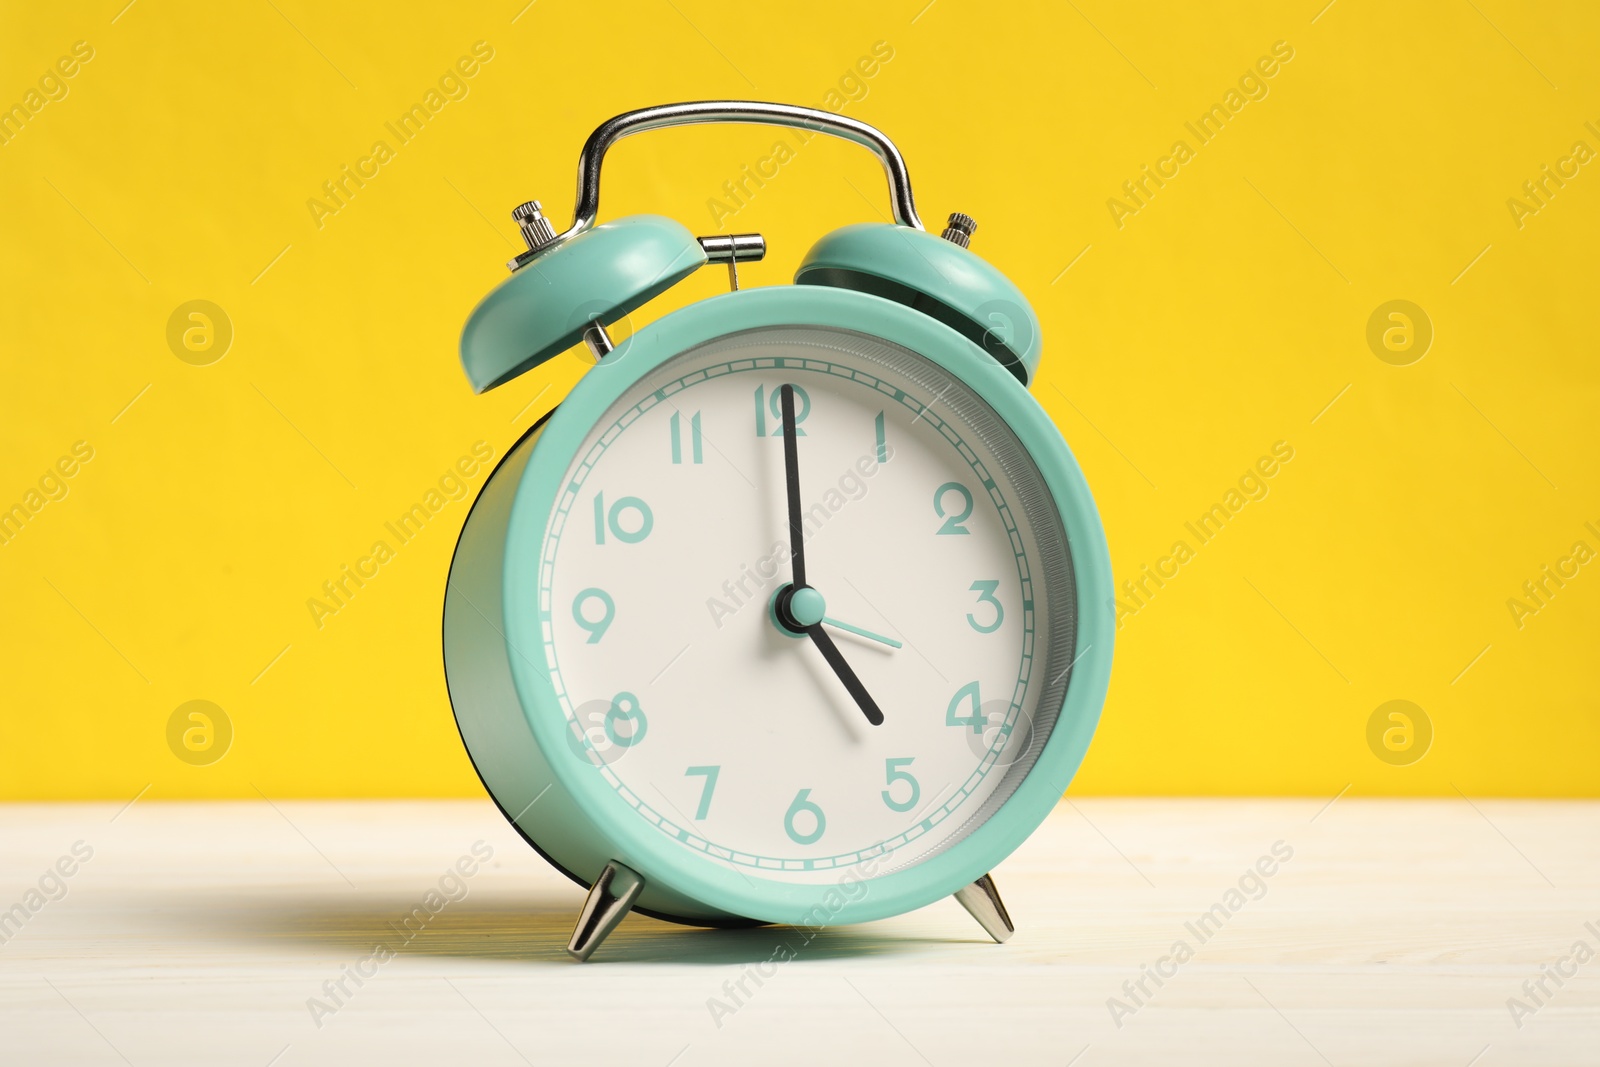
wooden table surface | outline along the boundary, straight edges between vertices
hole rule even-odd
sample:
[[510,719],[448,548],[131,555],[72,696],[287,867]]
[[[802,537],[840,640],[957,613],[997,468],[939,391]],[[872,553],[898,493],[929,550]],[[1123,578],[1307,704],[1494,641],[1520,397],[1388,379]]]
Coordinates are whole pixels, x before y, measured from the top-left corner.
[[[1600,922],[1600,802],[1367,800],[1347,797],[1266,800],[1085,799],[1068,802],[995,875],[1019,928],[1008,945],[990,944],[953,899],[890,921],[826,930],[807,943],[795,930],[698,931],[631,916],[588,965],[569,962],[563,950],[583,893],[525,847],[486,801],[156,803],[0,806],[0,994],[0,1062],[8,1064],[639,1064],[1097,1065],[1136,1063],[1488,1067],[1600,1063]],[[471,877],[445,876],[463,856]]]

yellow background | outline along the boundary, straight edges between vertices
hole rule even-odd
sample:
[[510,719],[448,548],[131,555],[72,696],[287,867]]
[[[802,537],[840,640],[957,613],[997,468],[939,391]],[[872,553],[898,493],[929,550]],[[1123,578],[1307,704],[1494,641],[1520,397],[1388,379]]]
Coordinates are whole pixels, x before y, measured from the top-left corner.
[[[1059,424],[1098,496],[1119,584],[1154,562],[1278,440],[1294,446],[1294,461],[1121,630],[1104,721],[1073,790],[1085,793],[1595,795],[1600,567],[1587,566],[1519,630],[1505,602],[1600,523],[1596,454],[1595,246],[1600,166],[1590,163],[1519,229],[1506,201],[1600,126],[1600,10],[1578,2],[1536,8],[1507,2],[1164,4],[816,3],[779,7],[658,0],[633,4],[333,5],[284,0],[222,4],[8,5],[0,30],[0,103],[10,106],[80,39],[95,55],[0,153],[0,508],[15,504],[80,439],[95,455],[0,553],[1,797],[472,795],[480,791],[452,724],[438,653],[442,583],[467,501],[453,501],[339,613],[317,628],[305,604],[480,439],[500,454],[584,369],[574,354],[484,397],[472,396],[454,354],[461,324],[519,245],[508,209],[534,196],[565,226],[580,143],[606,116],[651,103],[732,96],[819,106],[879,40],[894,53],[844,108],[899,142],[930,225],[961,209],[981,224],[974,247],[1023,287],[1043,320],[1046,356],[1034,393]],[[771,252],[744,280],[779,285],[823,232],[886,211],[882,178],[868,153],[817,138],[722,229],[765,233]],[[609,159],[602,216],[659,211],[714,233],[708,199],[771,149],[773,131],[730,127],[656,133],[625,142]],[[481,39],[495,57],[320,230],[306,204]],[[1390,299],[1413,300],[1433,322],[1432,350],[1409,367],[1380,362],[1365,340],[1368,316]],[[1409,767],[1382,763],[1367,746],[1367,718],[1389,699],[1413,700],[1433,722],[1432,750]],[[167,749],[168,716],[194,698],[225,708],[236,736],[223,760],[191,767]],[[192,367],[167,347],[168,316],[194,298],[224,307],[236,336],[219,363]],[[1184,130],[1279,40],[1295,53],[1209,145]],[[1119,229],[1106,202],[1182,137],[1196,157]],[[714,268],[636,313],[633,326],[726,287]]]

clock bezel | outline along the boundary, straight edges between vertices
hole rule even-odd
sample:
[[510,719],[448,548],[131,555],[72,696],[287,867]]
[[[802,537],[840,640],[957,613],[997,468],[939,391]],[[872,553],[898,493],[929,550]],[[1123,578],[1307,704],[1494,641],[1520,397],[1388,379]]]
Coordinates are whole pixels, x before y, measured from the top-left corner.
[[507,657],[523,715],[556,780],[608,841],[586,843],[585,852],[600,848],[654,884],[723,912],[769,922],[814,924],[819,905],[830,924],[867,921],[913,910],[957,891],[985,874],[1018,847],[1047,816],[1079,767],[1097,724],[1109,677],[1114,626],[1109,558],[1098,513],[1080,468],[1053,423],[1012,374],[957,331],[901,304],[859,292],[814,286],[782,286],[729,293],[681,309],[651,325],[583,377],[544,428],[514,496],[506,532],[502,596],[506,641],[511,648],[543,648],[538,572],[548,525],[570,464],[594,426],[630,387],[671,358],[697,345],[745,330],[775,326],[828,327],[860,332],[914,351],[959,379],[1007,423],[1028,452],[1055,501],[1070,547],[1077,595],[1074,661],[1055,728],[1033,767],[998,811],[967,836],[915,865],[866,879],[869,888],[853,898],[831,885],[782,882],[733,870],[666,837],[622,801],[593,765],[571,759],[565,746],[566,716],[549,681],[520,654]]

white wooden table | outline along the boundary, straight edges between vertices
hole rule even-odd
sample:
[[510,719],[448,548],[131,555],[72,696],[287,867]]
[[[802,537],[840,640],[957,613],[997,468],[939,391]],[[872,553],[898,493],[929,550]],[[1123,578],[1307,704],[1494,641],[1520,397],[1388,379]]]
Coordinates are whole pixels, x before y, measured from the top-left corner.
[[[805,945],[793,930],[697,931],[631,916],[588,965],[569,962],[563,948],[583,894],[523,845],[487,802],[224,802],[0,806],[0,909],[20,904],[0,925],[0,1062],[8,1064],[547,1064],[1019,1064],[1504,1065],[1600,1064],[1600,959],[1560,964],[1569,974],[1536,1001],[1523,989],[1582,942],[1600,952],[1600,802],[1376,800],[1074,800],[995,873],[1020,930],[1006,946],[992,945],[953,900],[887,922],[827,930]],[[445,872],[479,842],[493,857],[430,901]],[[1278,842],[1293,855],[1261,878],[1239,881]],[[793,962],[767,965],[781,941],[799,948]],[[1194,951],[1180,966],[1168,957],[1179,940]],[[1146,963],[1169,976],[1138,987]],[[1531,1010],[1515,1021],[1506,1001],[1516,996]],[[1205,928],[1187,926],[1220,902]]]

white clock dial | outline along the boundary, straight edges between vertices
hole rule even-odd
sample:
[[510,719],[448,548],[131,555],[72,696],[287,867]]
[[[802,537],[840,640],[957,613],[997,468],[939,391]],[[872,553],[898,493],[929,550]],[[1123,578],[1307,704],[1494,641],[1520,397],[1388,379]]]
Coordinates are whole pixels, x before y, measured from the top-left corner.
[[[631,388],[602,418],[577,454],[551,518],[540,571],[545,664],[568,720],[573,753],[596,764],[621,799],[668,837],[751,876],[820,884],[868,858],[890,856],[891,869],[918,862],[970,833],[1017,787],[1053,727],[1072,658],[1074,591],[1066,538],[1052,499],[1031,460],[1001,419],[956,378],[914,353],[843,329],[778,327],[734,334],[674,357]],[[810,639],[784,631],[771,610],[772,596],[791,579],[779,390],[794,385],[807,580],[825,602],[823,626],[884,715],[872,726]]]

